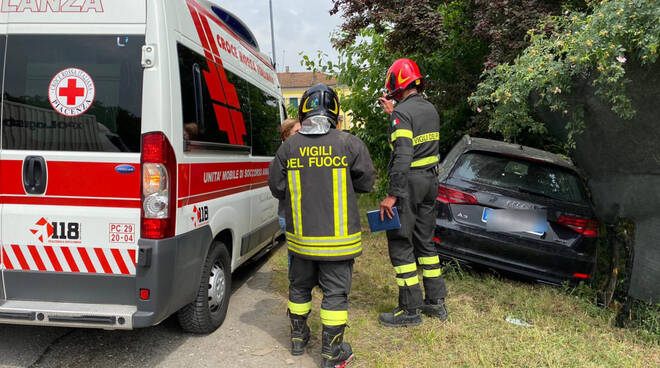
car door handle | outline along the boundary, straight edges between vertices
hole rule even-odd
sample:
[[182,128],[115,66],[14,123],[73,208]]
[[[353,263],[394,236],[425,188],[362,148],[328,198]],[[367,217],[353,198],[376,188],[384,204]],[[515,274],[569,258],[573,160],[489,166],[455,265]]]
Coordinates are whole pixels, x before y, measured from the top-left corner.
[[46,188],[47,178],[47,166],[44,158],[40,156],[27,156],[24,161],[23,168],[23,185],[26,193],[35,195],[44,194]]

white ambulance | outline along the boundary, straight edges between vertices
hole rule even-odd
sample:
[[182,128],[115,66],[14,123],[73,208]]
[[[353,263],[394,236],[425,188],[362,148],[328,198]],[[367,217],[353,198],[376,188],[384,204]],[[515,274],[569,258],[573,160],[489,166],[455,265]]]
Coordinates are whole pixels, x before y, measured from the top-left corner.
[[116,329],[130,329],[155,325],[176,312],[184,330],[201,333],[211,332],[224,321],[231,292],[231,272],[247,260],[264,252],[280,232],[277,220],[277,204],[267,188],[268,164],[280,143],[278,129],[284,114],[280,89],[272,63],[261,53],[252,33],[239,19],[214,3],[203,0],[0,0],[0,67],[2,78],[0,177],[0,323]]

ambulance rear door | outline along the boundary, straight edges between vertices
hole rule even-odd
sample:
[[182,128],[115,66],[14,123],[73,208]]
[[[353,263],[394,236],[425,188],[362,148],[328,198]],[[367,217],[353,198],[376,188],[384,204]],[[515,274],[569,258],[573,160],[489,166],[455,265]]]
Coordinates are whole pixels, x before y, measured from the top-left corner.
[[3,11],[8,14],[3,90],[1,171],[2,215],[1,241],[6,308],[24,303],[46,302],[135,305],[135,266],[140,217],[140,147],[142,108],[142,47],[145,43],[146,0],[76,1],[3,1]]

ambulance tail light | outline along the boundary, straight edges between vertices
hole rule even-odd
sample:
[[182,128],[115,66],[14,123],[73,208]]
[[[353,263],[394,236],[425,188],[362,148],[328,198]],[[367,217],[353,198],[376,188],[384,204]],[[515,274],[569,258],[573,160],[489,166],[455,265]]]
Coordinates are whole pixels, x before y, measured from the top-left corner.
[[149,239],[161,239],[171,237],[175,235],[176,185],[176,158],[172,147],[166,136],[160,132],[143,133],[142,140],[141,162],[142,184],[142,196],[141,237]]

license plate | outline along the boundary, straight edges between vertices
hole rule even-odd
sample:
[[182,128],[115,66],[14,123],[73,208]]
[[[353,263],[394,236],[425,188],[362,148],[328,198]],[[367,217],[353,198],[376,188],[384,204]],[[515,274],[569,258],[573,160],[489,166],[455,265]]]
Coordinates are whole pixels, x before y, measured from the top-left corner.
[[491,211],[493,211],[485,207],[483,212],[481,221],[485,223],[487,223],[488,212]]
[[[487,231],[506,232],[521,232],[533,234],[541,237],[547,230],[547,222],[545,212],[541,211],[511,210],[496,210],[488,208],[484,208],[482,215],[481,221],[487,224]],[[489,218],[492,220],[489,225]]]

